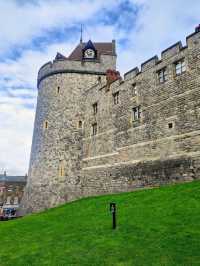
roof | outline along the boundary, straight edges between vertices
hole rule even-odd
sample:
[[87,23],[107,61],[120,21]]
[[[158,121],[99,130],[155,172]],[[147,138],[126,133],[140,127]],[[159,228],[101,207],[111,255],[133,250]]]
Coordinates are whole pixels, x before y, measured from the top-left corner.
[[0,182],[26,182],[27,178],[27,176],[10,176],[0,175]]
[[90,39],[87,44],[84,46],[83,45],[84,48],[83,49],[84,51],[88,49],[91,49],[96,50],[95,46],[94,45]]
[[[97,52],[97,59],[99,59],[101,54],[114,56],[116,55],[115,46],[115,42],[114,40],[111,42],[96,42],[92,43],[95,48]],[[81,61],[82,59],[82,51],[88,43],[79,43],[75,49],[72,52],[69,56],[68,59],[71,60],[77,60]]]

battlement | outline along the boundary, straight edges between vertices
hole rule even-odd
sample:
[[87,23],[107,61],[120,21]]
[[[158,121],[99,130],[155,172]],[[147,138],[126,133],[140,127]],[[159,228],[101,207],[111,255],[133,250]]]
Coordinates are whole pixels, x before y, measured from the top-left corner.
[[139,74],[139,68],[137,67],[134,68],[124,74],[124,79],[126,80],[132,78],[133,78],[137,75]]
[[196,46],[200,44],[200,30],[199,30],[196,28],[195,32],[190,35],[186,37],[186,46],[183,46],[181,41],[178,42],[172,45],[161,52],[161,59],[156,55],[153,57],[147,60],[143,63],[141,65],[141,70],[140,72],[138,67],[136,67],[129,71],[124,74],[124,80],[129,80],[127,79],[133,78],[137,75],[146,71],[152,68],[161,63],[163,63],[172,57],[177,56],[184,50],[186,49],[190,50],[191,49],[195,49]]
[[101,56],[100,60],[90,61],[84,61],[86,62],[81,61],[65,59],[66,60],[55,60],[52,62],[48,62],[41,67],[38,74],[38,88],[41,81],[47,77],[57,74],[66,73],[76,73],[89,74],[102,75],[106,75],[106,70],[109,69],[115,69],[116,67],[116,60],[114,56],[106,55],[101,55]]
[[176,43],[169,47],[163,51],[161,53],[161,59],[164,60],[179,53],[181,51],[182,47],[183,47],[181,42],[180,41]]

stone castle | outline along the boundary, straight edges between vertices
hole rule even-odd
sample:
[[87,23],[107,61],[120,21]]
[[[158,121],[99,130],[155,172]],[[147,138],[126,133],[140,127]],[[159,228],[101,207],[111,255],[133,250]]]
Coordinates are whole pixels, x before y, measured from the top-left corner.
[[40,68],[38,76],[38,96],[28,180],[22,207],[28,212],[37,211],[79,198],[92,195],[128,191],[147,186],[156,186],[173,182],[186,181],[200,178],[200,27],[197,27],[194,33],[187,37],[185,47],[179,42],[164,50],[161,54],[161,59],[155,56],[142,64],[140,71],[137,67],[127,72],[122,79],[116,69],[116,59],[115,42],[105,43],[80,43],[68,58],[58,53],[53,62],[48,62]]

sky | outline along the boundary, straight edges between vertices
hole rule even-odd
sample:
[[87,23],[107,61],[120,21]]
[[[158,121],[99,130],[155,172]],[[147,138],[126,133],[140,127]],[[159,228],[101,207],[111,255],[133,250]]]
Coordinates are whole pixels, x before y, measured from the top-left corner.
[[156,0],[49,0],[9,0],[0,2],[0,23],[1,27],[0,36],[0,173],[6,170],[9,175],[23,175],[28,172],[28,168],[31,146],[37,95],[37,89],[36,82],[38,69],[45,63],[54,59],[58,51],[67,57],[80,40],[80,25],[83,24],[83,40],[87,42],[90,38],[93,42],[108,42],[115,38],[117,49],[117,68],[122,74],[137,66],[155,55],[160,56],[160,52],[180,40],[185,46],[185,37],[194,31],[195,27],[200,23],[200,0],[170,0],[164,1]]

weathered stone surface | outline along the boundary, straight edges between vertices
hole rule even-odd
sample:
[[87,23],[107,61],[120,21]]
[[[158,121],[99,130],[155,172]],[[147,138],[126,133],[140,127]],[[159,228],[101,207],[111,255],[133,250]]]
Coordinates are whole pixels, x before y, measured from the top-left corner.
[[[90,195],[127,191],[146,186],[155,186],[172,182],[188,181],[200,178],[200,77],[200,31],[187,38],[188,47],[182,47],[179,42],[162,53],[162,60],[158,61],[156,56],[142,65],[142,73],[137,68],[126,75],[124,81],[118,80],[107,86],[105,74],[106,70],[111,68],[115,69],[115,60],[113,56],[108,56],[97,63],[89,62],[85,65],[80,62],[61,61],[47,64],[39,71],[39,89],[28,181],[23,203],[24,208],[29,211],[36,211],[55,206],[63,202]],[[186,71],[180,75],[175,75],[175,62],[184,58],[186,65]],[[158,82],[158,71],[163,68],[167,69],[167,81],[163,83]],[[133,122],[132,109],[141,105],[141,118]],[[52,69],[74,70],[63,73],[51,74]],[[114,105],[113,94],[119,91],[119,103]],[[64,170],[64,176],[59,177],[59,166],[62,162]],[[92,127],[93,123],[97,123],[97,134],[92,136]],[[98,112],[94,114],[93,105],[96,101],[98,105]],[[48,121],[48,128],[44,130],[44,121]],[[83,123],[79,129],[79,121]],[[56,88],[60,87],[59,94]]]

